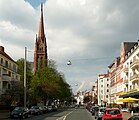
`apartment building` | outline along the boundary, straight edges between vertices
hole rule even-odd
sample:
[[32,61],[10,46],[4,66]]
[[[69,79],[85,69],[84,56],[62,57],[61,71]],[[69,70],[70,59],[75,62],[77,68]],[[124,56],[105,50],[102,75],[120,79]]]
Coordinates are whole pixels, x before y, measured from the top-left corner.
[[13,81],[19,81],[20,79],[20,77],[18,73],[17,72],[17,67],[18,67],[16,63],[5,51],[3,46],[0,46],[0,94],[3,94],[4,93],[6,89],[10,89],[11,83]]
[[121,97],[134,97],[138,98],[139,92],[139,42],[135,42],[135,44],[134,42],[128,51],[125,56],[125,60],[123,68],[124,68],[123,77],[124,75],[124,94],[121,95]]
[[111,65],[109,65],[109,69],[110,79],[110,92],[111,90],[110,95],[110,103],[116,103],[116,102],[119,98],[121,92],[123,92],[123,86],[122,71],[122,64],[120,64],[120,57],[117,57]]
[[98,105],[105,105],[110,103],[110,86],[109,73],[105,74],[99,74],[99,76],[97,80],[98,82],[97,90],[98,94],[97,92],[98,101]]

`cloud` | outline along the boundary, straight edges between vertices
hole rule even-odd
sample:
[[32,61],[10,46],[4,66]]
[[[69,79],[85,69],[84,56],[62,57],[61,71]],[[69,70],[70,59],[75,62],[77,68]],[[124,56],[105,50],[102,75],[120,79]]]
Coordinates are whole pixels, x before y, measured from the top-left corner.
[[[121,42],[126,41],[136,42],[139,36],[139,21],[139,1],[137,0],[132,1],[130,0],[93,0],[72,0],[68,1],[62,0],[47,0],[44,4],[44,19],[45,31],[48,48],[48,55],[49,59],[53,59],[57,62],[58,69],[64,73],[67,81],[71,85],[76,83],[79,85],[73,87],[75,91],[81,86],[83,90],[90,87],[94,84],[98,76],[98,74],[107,72],[107,66],[112,63],[115,58],[120,55]],[[37,2],[37,7],[32,7],[31,4],[34,6],[33,1],[29,3],[23,0],[0,0],[0,44],[4,46],[11,57],[16,60],[24,57],[24,48],[26,45],[28,49],[32,51],[31,53],[28,53],[28,60],[33,60],[33,53],[36,33],[38,33],[38,28],[40,17],[40,7]],[[66,64],[68,60],[71,60],[72,64],[71,66],[67,66]]]

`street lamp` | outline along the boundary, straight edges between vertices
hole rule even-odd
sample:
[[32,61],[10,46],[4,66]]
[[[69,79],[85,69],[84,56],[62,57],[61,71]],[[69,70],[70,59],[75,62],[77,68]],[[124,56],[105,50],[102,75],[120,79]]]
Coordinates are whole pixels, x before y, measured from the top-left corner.
[[27,47],[25,47],[25,53],[24,66],[24,107],[26,107],[26,65],[27,53]]
[[67,63],[67,65],[71,65],[71,61],[69,60]]

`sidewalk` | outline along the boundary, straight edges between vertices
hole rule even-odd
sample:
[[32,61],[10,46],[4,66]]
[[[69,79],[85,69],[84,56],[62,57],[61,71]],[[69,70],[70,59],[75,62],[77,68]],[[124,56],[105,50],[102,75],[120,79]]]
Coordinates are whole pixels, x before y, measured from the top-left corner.
[[10,112],[0,112],[0,120],[2,120],[10,118]]
[[[123,118],[123,120],[128,120],[128,117],[129,119],[132,115],[132,114],[128,112],[122,112]],[[139,115],[139,113],[133,113],[133,115],[138,115]]]

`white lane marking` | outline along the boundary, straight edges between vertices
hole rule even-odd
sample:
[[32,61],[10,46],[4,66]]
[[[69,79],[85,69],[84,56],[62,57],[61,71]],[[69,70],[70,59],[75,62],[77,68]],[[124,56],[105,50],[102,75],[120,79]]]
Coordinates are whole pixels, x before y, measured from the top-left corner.
[[65,115],[61,117],[56,119],[57,120],[66,120],[66,117],[74,111],[72,111],[70,112]]

